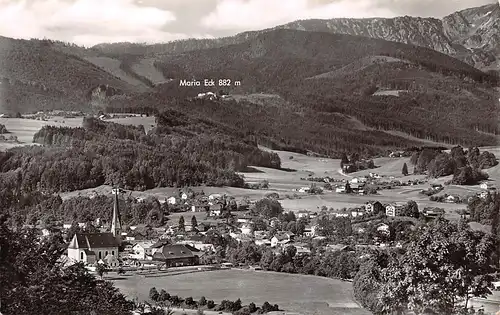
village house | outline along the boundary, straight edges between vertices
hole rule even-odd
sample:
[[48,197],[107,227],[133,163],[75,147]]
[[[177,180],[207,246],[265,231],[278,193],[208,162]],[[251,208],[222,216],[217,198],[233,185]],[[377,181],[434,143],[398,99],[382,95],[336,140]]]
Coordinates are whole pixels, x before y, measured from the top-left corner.
[[254,228],[252,223],[243,223],[241,227],[240,228],[242,234],[249,235],[253,235],[254,233]]
[[383,223],[379,225],[378,224],[376,231],[377,229],[377,232],[388,235],[390,234],[389,225],[388,225],[384,223]]
[[196,249],[196,250],[205,252],[210,251],[215,251],[215,247],[213,244],[205,243],[201,242],[203,241],[188,240],[184,240],[182,241],[178,241],[177,244],[188,245]]
[[351,211],[351,217],[355,218],[361,216],[363,216],[365,213],[363,211],[359,211],[362,209],[358,209],[360,210]]
[[365,211],[368,213],[374,213],[376,214],[381,212],[385,210],[383,205],[380,202],[376,201],[370,201],[365,204]]
[[191,266],[199,264],[199,257],[196,255],[184,245],[180,244],[176,244],[174,245],[163,245],[155,250],[155,252],[153,255],[153,261],[160,261],[165,263],[166,267]]
[[295,237],[295,234],[291,232],[285,231],[286,232],[281,231],[275,234],[271,240],[271,247],[282,246],[287,244],[293,241]]
[[70,229],[72,225],[71,223],[64,223],[63,225],[63,229],[66,230]]
[[276,227],[280,222],[280,220],[278,218],[274,217],[269,220],[269,225],[272,227]]
[[310,216],[310,215],[309,211],[305,210],[301,210],[296,213],[296,217],[299,219],[304,218],[309,218]]
[[355,177],[357,178],[353,178],[351,181],[352,184],[366,183],[367,179],[363,177]]
[[496,190],[496,187],[490,183],[482,183],[480,186],[481,189],[488,190]]
[[252,220],[252,218],[247,216],[242,216],[244,217],[238,217],[237,222],[240,223],[250,223]]
[[346,185],[339,185],[341,186],[337,186],[335,190],[338,193],[346,193]]
[[298,191],[298,192],[305,193],[309,192],[310,191],[310,187],[301,187]]
[[270,241],[267,237],[255,236],[254,243],[259,246],[271,246],[271,239]]
[[296,256],[300,256],[307,255],[311,254],[311,250],[307,247],[307,244],[301,243],[293,243],[295,244],[291,244],[295,247],[296,251]]
[[240,233],[230,233],[229,235],[235,240],[241,243],[246,242],[253,242],[253,235],[246,234]]
[[141,241],[139,242],[138,242],[133,246],[131,251],[130,258],[141,260],[148,260],[152,259],[152,246],[156,243],[152,241]]
[[210,206],[206,205],[196,204],[198,205],[192,205],[191,208],[191,212],[206,212],[208,207],[209,210]]
[[455,203],[460,201],[460,197],[451,195],[450,195],[445,198],[445,199],[446,202],[451,203]]
[[350,216],[351,214],[348,212],[333,212],[332,214],[331,212],[332,217],[339,218],[341,217],[346,218]]
[[305,237],[312,237],[316,236],[316,232],[317,232],[318,225],[314,224],[315,225],[306,226],[303,233]]
[[365,183],[361,182],[359,183],[353,183],[351,184],[351,188],[352,192],[356,193],[360,193],[363,192],[364,194]]
[[480,193],[479,194],[479,198],[484,199],[486,199],[488,197],[489,193],[488,191],[484,191]]
[[220,194],[213,194],[209,195],[208,199],[211,201],[214,201],[222,198],[222,195]]
[[329,244],[325,246],[325,250],[329,252],[337,252],[342,251],[347,252],[356,250],[355,249],[355,248],[349,245],[337,244]]
[[402,212],[403,209],[404,211],[405,204],[399,203],[393,203],[395,204],[390,204],[385,207],[387,217],[388,216],[394,217],[396,216],[400,216]]
[[174,196],[170,196],[172,197],[167,198],[167,204],[174,205],[176,205],[176,198]]
[[221,215],[222,213],[222,206],[218,204],[214,204],[216,205],[210,205],[209,208],[209,216],[211,216],[216,217]]

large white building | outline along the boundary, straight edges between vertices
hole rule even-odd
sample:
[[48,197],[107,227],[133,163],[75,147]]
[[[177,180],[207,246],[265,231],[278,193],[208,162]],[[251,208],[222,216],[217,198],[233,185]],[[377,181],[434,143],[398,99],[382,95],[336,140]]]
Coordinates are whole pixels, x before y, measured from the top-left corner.
[[105,233],[76,233],[73,237],[68,247],[68,257],[71,262],[82,262],[85,264],[92,265],[102,260],[103,262],[107,263],[110,267],[114,267],[118,266],[118,260],[121,232],[122,229],[119,210],[118,198],[119,190],[113,190],[114,196],[113,216],[112,219],[111,232]]
[[153,250],[152,246],[156,243],[152,241],[142,241],[137,243],[132,247],[132,254],[129,256],[134,259],[145,260],[153,259],[152,258],[153,254]]

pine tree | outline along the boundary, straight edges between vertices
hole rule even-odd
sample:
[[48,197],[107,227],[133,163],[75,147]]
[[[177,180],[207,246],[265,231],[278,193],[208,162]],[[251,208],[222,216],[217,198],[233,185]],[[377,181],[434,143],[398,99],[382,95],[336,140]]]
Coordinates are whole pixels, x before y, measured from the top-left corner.
[[193,229],[197,227],[198,225],[197,220],[195,215],[193,215],[191,219],[191,224]]
[[406,163],[404,163],[402,169],[402,173],[405,177],[406,176],[409,174],[408,171],[408,167]]
[[185,231],[185,220],[183,216],[182,215],[179,219],[178,227],[179,231]]

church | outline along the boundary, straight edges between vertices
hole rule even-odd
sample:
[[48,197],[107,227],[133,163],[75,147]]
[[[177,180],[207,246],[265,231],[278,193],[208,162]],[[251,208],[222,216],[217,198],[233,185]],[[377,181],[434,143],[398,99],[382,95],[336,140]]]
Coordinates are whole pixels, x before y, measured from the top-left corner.
[[106,233],[76,233],[69,244],[68,249],[68,257],[71,262],[82,262],[88,265],[93,265],[102,260],[105,263],[110,267],[118,267],[119,247],[121,243],[121,233],[122,227],[120,217],[118,198],[119,192],[114,190],[113,189],[114,197],[113,213],[112,218],[111,231]]

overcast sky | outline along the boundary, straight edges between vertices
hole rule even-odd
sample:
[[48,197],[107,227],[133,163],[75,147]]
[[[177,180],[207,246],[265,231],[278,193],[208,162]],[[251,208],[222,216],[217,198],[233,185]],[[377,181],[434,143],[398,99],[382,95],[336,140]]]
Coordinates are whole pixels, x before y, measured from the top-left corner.
[[300,19],[311,18],[360,17],[391,17],[404,15],[441,17],[461,9],[492,3],[495,0],[0,0],[0,35],[17,38],[51,38],[88,46],[104,42],[163,42],[179,39],[197,37],[216,37],[232,35],[244,31],[261,29]]

